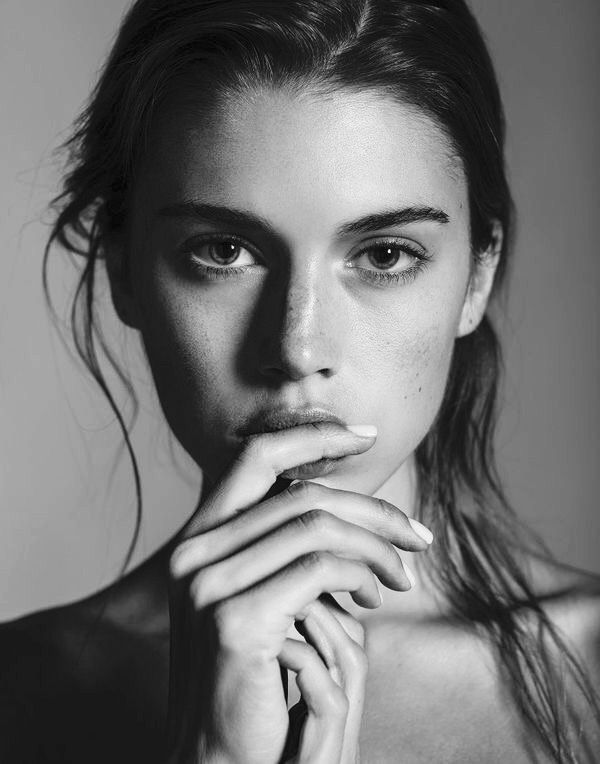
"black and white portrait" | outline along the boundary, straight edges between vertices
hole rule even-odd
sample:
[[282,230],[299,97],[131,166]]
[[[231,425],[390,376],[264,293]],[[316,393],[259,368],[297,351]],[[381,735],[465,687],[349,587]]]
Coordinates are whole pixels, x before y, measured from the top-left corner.
[[0,238],[0,760],[1,764],[588,764],[600,761],[600,515],[598,505],[600,264],[598,255],[600,6],[596,0],[3,0],[0,4]]

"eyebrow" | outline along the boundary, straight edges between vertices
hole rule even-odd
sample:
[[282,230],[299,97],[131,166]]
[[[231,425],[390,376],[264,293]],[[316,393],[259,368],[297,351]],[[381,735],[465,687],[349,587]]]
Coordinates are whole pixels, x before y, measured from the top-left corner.
[[[411,206],[404,208],[373,213],[340,225],[335,232],[338,238],[359,233],[369,233],[385,228],[423,222],[433,222],[446,225],[450,219],[447,213],[440,209],[427,206]],[[157,217],[198,219],[208,222],[219,222],[247,228],[261,228],[273,235],[278,235],[272,225],[264,218],[251,212],[213,204],[186,201],[161,208],[157,213]]]

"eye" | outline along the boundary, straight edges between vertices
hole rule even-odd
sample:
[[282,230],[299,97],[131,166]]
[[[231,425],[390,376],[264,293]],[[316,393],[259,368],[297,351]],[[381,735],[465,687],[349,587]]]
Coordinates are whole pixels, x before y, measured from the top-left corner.
[[362,262],[360,267],[372,267],[377,270],[388,271],[393,269],[402,270],[413,265],[419,254],[418,250],[406,244],[382,243],[371,246],[363,251],[360,255],[355,257],[355,261]]
[[358,271],[361,278],[377,283],[406,283],[414,279],[425,266],[430,258],[424,250],[411,242],[394,240],[377,242],[365,247],[351,259],[351,267]]
[[226,268],[230,266],[242,267],[255,264],[256,259],[249,249],[235,238],[212,238],[203,240],[195,240],[187,244],[185,248],[191,260],[199,264],[211,267],[221,267]]
[[186,242],[180,249],[180,253],[183,264],[194,277],[204,280],[219,280],[239,276],[247,272],[255,273],[262,264],[259,259],[253,252],[253,247],[235,236],[210,234],[196,237]]

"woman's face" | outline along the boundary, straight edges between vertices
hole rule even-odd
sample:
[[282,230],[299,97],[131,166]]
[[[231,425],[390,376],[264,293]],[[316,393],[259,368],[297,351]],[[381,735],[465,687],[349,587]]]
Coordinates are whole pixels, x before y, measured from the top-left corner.
[[267,89],[225,101],[217,116],[202,114],[202,99],[171,102],[156,120],[136,185],[129,240],[133,292],[127,309],[130,323],[140,329],[166,418],[181,443],[212,482],[234,457],[247,430],[256,430],[264,412],[313,407],[325,408],[348,424],[375,424],[379,432],[376,444],[368,452],[342,460],[319,482],[371,494],[405,463],[429,430],[441,403],[455,338],[475,328],[486,301],[469,285],[470,253],[467,189],[464,173],[441,130],[413,108],[375,93],[293,94]]

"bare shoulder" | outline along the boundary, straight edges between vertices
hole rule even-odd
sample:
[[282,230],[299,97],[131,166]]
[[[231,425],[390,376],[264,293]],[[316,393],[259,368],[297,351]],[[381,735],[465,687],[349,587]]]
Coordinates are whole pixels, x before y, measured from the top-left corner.
[[[410,619],[400,611],[384,618],[374,612],[367,635],[370,663],[368,693],[365,709],[364,747],[373,753],[373,761],[396,761],[399,747],[406,751],[406,761],[531,761],[522,741],[527,741],[527,751],[532,739],[499,677],[496,652],[490,650],[489,640],[481,640],[481,633],[446,613],[424,619]],[[527,559],[531,575],[530,581],[547,615],[578,660],[597,692],[600,688],[600,576],[541,558]],[[574,699],[594,751],[599,750],[598,725],[586,700],[577,694]],[[545,754],[539,750],[537,761],[546,761]],[[410,595],[403,592],[397,599],[407,600]],[[580,761],[597,761],[593,756]],[[404,719],[405,725],[398,725],[398,719]]]
[[66,711],[66,699],[73,696],[73,674],[71,665],[62,659],[62,652],[59,634],[64,628],[67,633],[69,629],[68,621],[75,615],[68,609],[58,608],[33,614],[0,624],[0,760],[17,762],[26,761],[45,761],[44,741],[55,740],[56,725],[62,712]]
[[27,685],[50,675],[60,655],[64,637],[70,633],[74,635],[80,628],[77,623],[77,613],[70,607],[58,607],[29,614],[16,619],[0,623],[0,653],[1,679],[0,692],[5,693],[8,687],[14,691],[22,687],[33,690]]
[[[532,561],[531,569],[533,581],[542,606],[582,671],[584,680],[590,684],[598,699],[600,696],[600,576],[571,566],[540,558]],[[581,717],[588,718],[590,733],[595,741],[594,745],[600,745],[600,719],[591,706],[587,695],[582,694],[581,685],[572,684],[573,698],[579,706]]]
[[0,625],[0,761],[21,762],[88,762],[155,761],[161,743],[157,736],[162,728],[163,703],[166,691],[168,653],[163,644],[116,625],[111,619],[104,619],[102,604],[96,597],[79,602],[35,613]]
[[532,582],[541,602],[552,621],[577,649],[581,649],[587,654],[597,652],[600,645],[600,576],[594,573],[554,561],[539,557],[531,557],[530,564]]
[[[33,679],[40,680],[43,676],[48,681],[56,674],[60,675],[62,685],[71,673],[79,675],[79,668],[75,656],[82,653],[87,639],[94,633],[94,623],[98,623],[102,609],[100,604],[89,598],[77,602],[42,610],[8,621],[0,623],[0,664],[2,668],[2,688],[6,687],[6,680],[13,678],[19,685]],[[29,689],[39,689],[39,680],[35,686]]]

